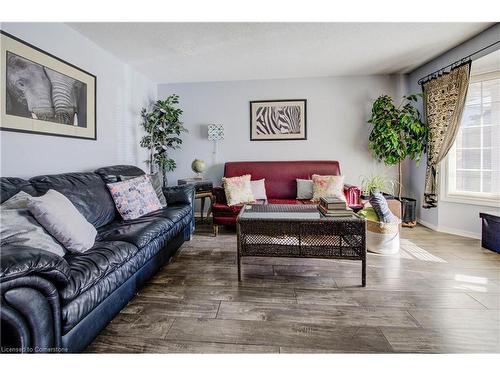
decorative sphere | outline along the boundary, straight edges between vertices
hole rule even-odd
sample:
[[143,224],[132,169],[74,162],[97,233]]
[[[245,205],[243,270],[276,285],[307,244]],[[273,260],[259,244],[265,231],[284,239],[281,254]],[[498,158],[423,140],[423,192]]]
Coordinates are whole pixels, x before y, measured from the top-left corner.
[[196,159],[192,162],[191,167],[194,173],[202,173],[204,172],[206,168],[204,160]]

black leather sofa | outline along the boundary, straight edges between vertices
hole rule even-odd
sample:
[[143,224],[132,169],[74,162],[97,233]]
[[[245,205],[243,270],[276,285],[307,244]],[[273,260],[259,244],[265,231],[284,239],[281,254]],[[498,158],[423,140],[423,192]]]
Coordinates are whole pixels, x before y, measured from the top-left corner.
[[0,197],[3,202],[22,190],[32,195],[42,195],[49,189],[57,190],[69,198],[79,211],[97,228],[98,236],[93,248],[82,254],[67,253],[64,258],[36,248],[3,247],[0,254],[1,332],[2,352],[79,352],[86,348],[96,336],[129,301],[146,281],[163,265],[167,262],[185,240],[189,240],[194,228],[194,189],[188,185],[164,188],[168,206],[162,210],[131,221],[123,221],[116,209],[105,183],[115,181],[118,175],[143,175],[143,171],[136,167],[123,165],[100,168],[94,172],[39,176],[26,180],[18,178],[2,177],[0,181]]

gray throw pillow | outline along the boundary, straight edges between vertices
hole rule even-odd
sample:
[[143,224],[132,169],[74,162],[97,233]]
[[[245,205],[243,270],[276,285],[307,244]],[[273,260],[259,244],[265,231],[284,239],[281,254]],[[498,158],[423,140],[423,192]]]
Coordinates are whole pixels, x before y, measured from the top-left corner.
[[302,179],[296,179],[297,185],[297,199],[302,200],[311,200],[313,197],[313,182],[312,180]]
[[27,209],[27,205],[30,197],[31,197],[31,195],[23,191],[19,191],[19,192],[4,202],[0,205],[0,208],[5,209]]
[[67,197],[57,191],[50,189],[46,194],[40,197],[29,197],[28,208],[39,223],[68,250],[81,253],[89,249],[94,245],[97,232],[96,230],[75,207]]
[[[152,174],[148,175],[154,190],[163,208],[167,206],[167,201],[162,189],[163,184],[162,181],[161,177],[159,173],[154,173],[156,174]],[[139,177],[137,176],[128,176],[120,175],[119,177],[121,182],[122,181],[128,180],[131,179]]]
[[369,197],[369,202],[375,211],[378,217],[380,222],[385,223],[397,223],[400,221],[398,217],[393,214],[390,210],[386,199],[380,191],[376,191]]
[[0,247],[13,246],[24,246],[44,250],[62,257],[65,253],[65,249],[49,234],[44,229],[35,219],[31,214],[27,208],[27,204],[31,196],[25,192],[21,191],[0,205]]

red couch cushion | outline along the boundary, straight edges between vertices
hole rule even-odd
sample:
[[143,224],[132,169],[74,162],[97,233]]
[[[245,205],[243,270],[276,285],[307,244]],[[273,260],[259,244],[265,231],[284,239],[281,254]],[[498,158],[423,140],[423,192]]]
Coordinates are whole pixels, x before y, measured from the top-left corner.
[[224,177],[233,177],[251,173],[251,180],[257,180],[265,178],[265,183],[268,200],[277,199],[290,199],[295,200],[297,195],[296,182],[296,178],[306,179],[310,179],[312,174],[329,175],[340,175],[340,167],[338,161],[323,161],[312,160],[308,161],[267,161],[229,162],[225,164]]
[[234,216],[238,214],[241,209],[243,205],[238,205],[228,206],[227,204],[219,203],[214,203],[212,206],[212,211],[213,215],[230,215]]

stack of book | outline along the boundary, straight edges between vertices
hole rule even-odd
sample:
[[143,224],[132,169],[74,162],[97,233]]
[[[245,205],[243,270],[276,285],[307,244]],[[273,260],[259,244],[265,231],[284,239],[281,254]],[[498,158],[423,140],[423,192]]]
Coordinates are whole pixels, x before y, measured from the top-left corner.
[[318,207],[321,213],[326,216],[332,216],[337,217],[350,216],[353,214],[353,210],[348,206],[346,201],[339,198],[333,197],[326,197],[324,198],[320,198],[320,203]]

